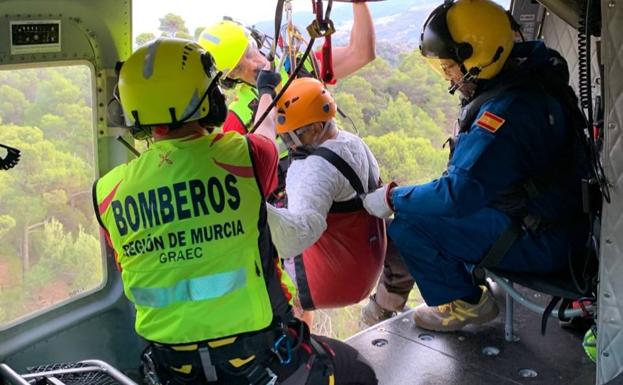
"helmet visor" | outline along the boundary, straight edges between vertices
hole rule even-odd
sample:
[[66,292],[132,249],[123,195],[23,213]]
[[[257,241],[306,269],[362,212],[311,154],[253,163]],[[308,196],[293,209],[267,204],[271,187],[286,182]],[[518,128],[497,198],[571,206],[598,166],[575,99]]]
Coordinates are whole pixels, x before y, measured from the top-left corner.
[[447,80],[451,80],[458,76],[460,77],[463,75],[461,71],[461,67],[458,63],[453,60],[449,59],[444,59],[429,57],[425,57],[426,61],[433,70]]
[[423,29],[421,34],[420,51],[424,57],[452,59],[456,59],[456,44],[450,34],[447,23],[447,12],[453,3],[446,3],[433,10],[424,24]]

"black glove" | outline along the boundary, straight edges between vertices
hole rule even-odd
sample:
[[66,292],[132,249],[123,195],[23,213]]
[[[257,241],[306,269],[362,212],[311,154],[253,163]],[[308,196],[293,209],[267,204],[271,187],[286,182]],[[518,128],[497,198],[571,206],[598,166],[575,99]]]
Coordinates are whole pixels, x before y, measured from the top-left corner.
[[261,70],[257,78],[256,86],[258,90],[260,98],[264,94],[270,94],[273,98],[276,96],[275,89],[281,82],[281,77],[279,73],[267,70]]
[[6,156],[3,158],[0,154],[0,169],[7,170],[12,168],[16,166],[20,159],[20,150],[4,145],[0,144],[0,148],[4,148],[6,151]]

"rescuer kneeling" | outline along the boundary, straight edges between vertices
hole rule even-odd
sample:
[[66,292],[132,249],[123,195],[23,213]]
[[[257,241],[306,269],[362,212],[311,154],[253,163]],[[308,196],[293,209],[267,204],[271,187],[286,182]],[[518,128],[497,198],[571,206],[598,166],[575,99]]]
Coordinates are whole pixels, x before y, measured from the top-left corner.
[[586,158],[585,143],[580,138],[584,127],[575,96],[569,85],[568,68],[562,56],[539,41],[515,43],[511,20],[503,8],[490,0],[459,0],[445,2],[434,10],[424,25],[420,49],[431,65],[449,81],[451,92],[460,91],[463,106],[459,121],[460,131],[453,142],[447,171],[437,179],[421,185],[398,187],[387,185],[366,197],[363,202],[368,211],[380,217],[395,215],[388,231],[415,280],[426,303],[414,309],[415,323],[422,328],[439,331],[454,331],[470,324],[484,324],[498,316],[498,307],[491,293],[477,283],[484,281],[484,268],[539,274],[564,271],[572,259],[584,255],[590,222],[582,209],[582,179],[588,179],[590,164]]
[[254,134],[220,133],[213,130],[225,120],[227,111],[212,57],[194,42],[175,39],[159,39],[139,48],[120,68],[118,84],[121,104],[135,138],[153,137],[154,143],[140,157],[113,169],[97,181],[93,189],[96,214],[116,254],[126,296],[136,307],[136,332],[150,343],[142,357],[144,374],[162,384],[242,384],[264,385],[277,383],[308,384],[377,384],[374,372],[354,348],[335,340],[310,335],[305,324],[293,318],[287,296],[280,283],[277,254],[272,243],[267,221],[265,198],[276,186],[278,157],[273,130],[259,130]]

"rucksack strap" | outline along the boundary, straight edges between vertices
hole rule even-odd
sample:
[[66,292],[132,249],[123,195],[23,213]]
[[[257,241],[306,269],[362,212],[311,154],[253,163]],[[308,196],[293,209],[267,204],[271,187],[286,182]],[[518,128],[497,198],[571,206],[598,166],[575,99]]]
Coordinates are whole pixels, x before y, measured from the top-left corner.
[[359,177],[348,163],[333,151],[325,147],[318,147],[314,152],[309,155],[319,156],[326,160],[334,166],[348,181],[357,194],[357,195],[361,195],[365,193],[363,186]]
[[557,304],[562,298],[558,296],[553,296],[551,300],[547,306],[546,307],[542,315],[541,322],[541,335],[543,335],[544,336],[546,332],[547,322],[551,313],[554,309]]
[[327,161],[335,167],[348,181],[351,186],[355,191],[357,195],[356,197],[347,201],[339,202],[333,202],[330,212],[333,213],[344,213],[353,212],[364,208],[361,196],[367,192],[363,187],[361,180],[349,164],[337,154],[331,150],[325,147],[319,147],[311,155],[319,156]]

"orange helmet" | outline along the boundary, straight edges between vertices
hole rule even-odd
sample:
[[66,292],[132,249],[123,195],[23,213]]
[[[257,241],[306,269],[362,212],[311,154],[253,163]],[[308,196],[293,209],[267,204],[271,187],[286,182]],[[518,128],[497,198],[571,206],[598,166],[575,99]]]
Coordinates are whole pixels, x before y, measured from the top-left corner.
[[335,101],[329,92],[320,81],[314,78],[297,78],[290,85],[276,103],[277,113],[277,121],[276,130],[278,134],[292,132],[307,125],[317,122],[325,122],[330,120],[335,116],[337,108]]

